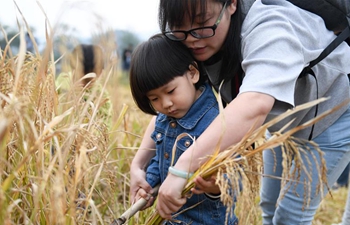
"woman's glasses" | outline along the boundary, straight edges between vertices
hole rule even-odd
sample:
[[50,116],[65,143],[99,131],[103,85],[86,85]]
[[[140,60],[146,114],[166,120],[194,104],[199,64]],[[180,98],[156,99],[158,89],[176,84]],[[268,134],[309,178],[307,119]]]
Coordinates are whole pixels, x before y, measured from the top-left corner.
[[226,1],[222,9],[218,18],[213,26],[200,27],[186,31],[180,30],[171,31],[167,31],[163,32],[165,36],[171,40],[176,41],[181,41],[186,40],[186,39],[188,35],[189,34],[198,39],[202,39],[211,37],[215,35],[215,31],[221,21],[222,18],[226,7],[227,1]]

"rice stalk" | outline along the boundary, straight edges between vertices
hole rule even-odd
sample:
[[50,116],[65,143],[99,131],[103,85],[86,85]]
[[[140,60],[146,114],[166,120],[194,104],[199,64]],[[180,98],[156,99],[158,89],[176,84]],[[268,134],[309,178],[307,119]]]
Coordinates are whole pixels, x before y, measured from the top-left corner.
[[[31,31],[30,27],[23,14],[21,10],[18,6],[16,1],[14,1],[14,3],[21,17],[21,21],[23,21],[25,25],[27,31],[29,35],[31,40],[32,40],[33,45],[36,55],[39,55],[39,52],[37,44],[33,35]],[[25,36],[21,37],[20,48],[21,49],[20,52],[23,52],[23,49],[25,52],[25,44],[24,37]],[[19,25],[19,21],[16,17],[17,23]],[[22,27],[21,26],[17,26],[20,27]],[[24,47],[24,48],[22,47],[23,45]]]
[[0,55],[2,59],[7,58],[7,55],[9,55],[9,58],[12,58],[13,54],[11,48],[10,49],[10,44],[12,41],[13,40],[18,36],[16,34],[14,37],[13,36],[9,42],[7,35],[7,34],[3,27],[0,24],[1,30],[1,31],[6,42],[7,43],[5,47],[4,51],[1,52]]

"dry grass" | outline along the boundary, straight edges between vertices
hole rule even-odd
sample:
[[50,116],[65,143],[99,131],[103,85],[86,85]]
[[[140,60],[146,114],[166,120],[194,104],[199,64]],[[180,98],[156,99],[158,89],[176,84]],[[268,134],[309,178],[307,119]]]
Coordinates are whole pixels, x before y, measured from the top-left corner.
[[[0,224],[82,224],[91,223],[108,224],[128,207],[128,174],[130,162],[142,138],[138,135],[143,132],[143,127],[147,122],[147,116],[142,116],[135,108],[131,99],[128,94],[127,84],[120,85],[121,78],[116,66],[117,61],[108,61],[100,83],[105,86],[100,92],[108,91],[113,105],[112,124],[109,128],[103,118],[99,116],[100,105],[104,102],[99,92],[92,92],[83,100],[87,94],[86,90],[76,89],[68,94],[58,95],[54,84],[55,74],[55,64],[50,56],[50,45],[43,55],[25,53],[22,47],[18,55],[12,56],[9,47],[1,52],[0,63],[0,85],[1,89],[0,98],[0,136],[1,140],[0,151],[0,185]],[[100,44],[108,47],[108,42]],[[106,53],[106,59],[111,58]]]

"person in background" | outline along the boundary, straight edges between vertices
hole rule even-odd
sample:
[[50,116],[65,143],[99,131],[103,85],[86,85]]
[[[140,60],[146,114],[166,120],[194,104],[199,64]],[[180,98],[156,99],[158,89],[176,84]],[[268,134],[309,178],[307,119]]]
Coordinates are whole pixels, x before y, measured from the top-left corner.
[[129,73],[131,61],[131,57],[133,49],[132,45],[129,45],[128,48],[124,49],[122,56],[122,69],[124,73]]
[[[226,119],[226,128],[223,135],[222,119],[217,117],[196,141],[196,148],[190,146],[179,158],[173,167],[184,174],[196,171],[204,160],[198,160],[213,154],[216,145],[221,139],[221,150],[238,143],[250,129],[254,129],[278,115],[303,103],[327,96],[332,99],[318,105],[317,116],[350,98],[350,89],[347,75],[350,71],[350,47],[344,42],[321,62],[314,67],[315,77],[307,74],[300,79],[301,72],[313,59],[317,58],[327,45],[337,36],[327,29],[323,20],[317,15],[297,7],[288,1],[264,0],[255,0],[245,17],[240,6],[247,1],[233,0],[178,0],[174,1],[160,0],[159,11],[159,22],[161,30],[169,39],[183,43],[190,51],[203,70],[207,72],[210,81],[218,92],[221,84],[220,94],[227,104],[223,113]],[[312,170],[300,172],[300,180],[310,180],[310,185],[306,188],[303,182],[287,180],[285,186],[293,188],[282,189],[280,180],[271,177],[281,177],[283,172],[288,173],[294,171],[284,171],[282,166],[283,154],[280,148],[263,151],[263,172],[260,202],[262,213],[262,224],[267,225],[277,224],[282,225],[300,224],[307,225],[311,223],[323,197],[328,191],[327,186],[319,186],[319,175],[318,170],[321,160],[314,146],[307,145],[308,150],[303,156],[305,161],[310,158]],[[309,127],[294,134],[297,138],[313,140],[324,153],[324,158],[327,169],[326,177],[329,186],[333,185],[350,160],[350,106],[345,104],[342,108],[321,120],[313,127]],[[186,203],[186,198],[181,193],[186,183],[186,179],[170,173],[159,188],[157,210],[163,218],[168,219]],[[138,172],[132,173],[131,194],[141,187],[149,193],[151,189],[146,181],[144,168],[153,156],[142,151],[138,151],[137,156],[140,160],[133,162],[131,168]],[[289,128],[300,125],[315,117],[316,107],[298,113],[285,121],[270,128],[270,132],[276,132],[289,122],[293,122]],[[309,196],[310,201],[305,204],[304,196]]]
[[[169,40],[163,34],[157,34],[138,46],[133,53],[129,78],[132,95],[137,105],[143,112],[156,116],[151,122],[144,135],[139,151],[148,151],[155,155],[147,167],[146,172],[146,180],[152,189],[164,181],[168,173],[180,175],[171,165],[173,159],[175,164],[181,154],[187,150],[219,113],[217,100],[210,86],[200,74],[197,64],[190,52],[182,43]],[[226,224],[225,221],[227,209],[220,200],[220,190],[213,179],[206,181],[198,177],[198,185],[192,191],[193,195],[188,200],[186,204],[173,215],[172,221],[165,224],[183,224],[202,225],[223,224],[234,225],[239,223],[234,215],[230,215]],[[132,196],[136,199],[140,197],[147,198],[146,190],[139,188],[137,196]],[[131,169],[131,173],[139,172],[139,168]],[[135,156],[133,164],[141,158]],[[154,199],[150,199],[148,206],[152,204]],[[178,136],[184,133],[189,134],[183,137]],[[176,144],[176,151],[171,150]],[[230,212],[235,212],[233,207]],[[190,177],[182,177],[186,179]]]
[[[84,92],[84,101],[90,100],[95,106],[99,108],[98,112],[99,116],[105,121],[107,126],[111,127],[112,111],[112,107],[108,91],[104,89],[99,79],[104,69],[104,56],[102,48],[98,45],[84,44],[80,44],[74,48],[68,57],[71,70],[72,71],[60,73],[55,82],[58,94],[62,96],[69,95],[82,91]],[[97,101],[102,91],[103,93],[102,98],[98,103]],[[94,94],[94,96],[90,95]]]
[[80,44],[75,47],[72,51],[68,57],[70,67],[72,71],[65,73],[61,73],[56,79],[56,88],[60,94],[60,92],[65,92],[72,88],[74,84],[82,87],[87,87],[92,86],[94,82],[98,79],[102,72],[104,67],[103,55],[103,51],[101,47],[94,45]]

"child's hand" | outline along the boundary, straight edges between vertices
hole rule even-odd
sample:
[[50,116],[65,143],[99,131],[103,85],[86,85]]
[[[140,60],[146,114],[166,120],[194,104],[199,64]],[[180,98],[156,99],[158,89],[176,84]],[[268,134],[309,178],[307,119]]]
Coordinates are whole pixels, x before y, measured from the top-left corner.
[[206,180],[199,176],[198,176],[194,179],[195,185],[195,187],[191,189],[192,193],[197,194],[201,194],[206,193],[214,195],[218,195],[220,194],[220,190],[218,186],[218,185],[215,184],[216,178],[216,176],[213,176]]
[[153,205],[155,199],[156,198],[151,195],[152,194],[147,193],[144,189],[140,188],[136,194],[135,198],[135,202],[141,198],[143,198],[147,200],[147,204],[140,210],[144,210]]
[[[137,197],[137,194],[140,189],[142,189],[146,192],[150,193],[152,192],[152,188],[148,183],[146,180],[146,174],[144,170],[140,168],[135,167],[130,170],[130,175],[131,179],[130,184],[130,199],[132,203],[136,202],[140,197]],[[141,192],[142,196],[146,196],[147,195],[142,193]]]

